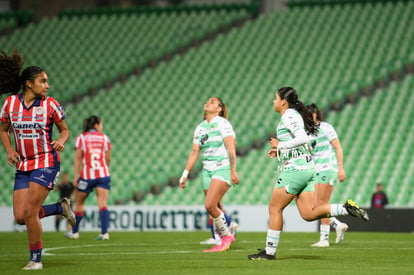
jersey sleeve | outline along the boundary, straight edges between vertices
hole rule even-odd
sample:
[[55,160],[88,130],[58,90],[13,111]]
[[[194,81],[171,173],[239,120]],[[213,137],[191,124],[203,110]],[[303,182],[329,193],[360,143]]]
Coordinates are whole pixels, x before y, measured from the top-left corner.
[[297,132],[299,130],[303,130],[304,128],[304,126],[302,120],[297,115],[291,114],[287,114],[285,118],[284,116],[284,125],[295,137],[295,132]]
[[289,149],[294,148],[301,145],[306,144],[309,142],[309,138],[305,131],[302,118],[298,115],[292,114],[286,114],[286,115],[283,119],[284,125],[287,130],[291,133],[293,137],[291,140],[279,142],[278,149]]
[[52,98],[51,97],[49,102],[52,112],[51,110],[51,115],[54,122],[56,123],[61,121],[65,119],[65,114],[62,106],[56,99]]
[[329,141],[331,141],[337,138],[338,138],[338,136],[334,128],[331,124],[327,123],[325,123],[326,127],[325,131],[324,129],[325,134]]
[[1,122],[9,122],[10,120],[9,114],[10,102],[10,97],[8,97],[3,104],[3,105],[0,112],[0,118]]
[[197,144],[198,145],[200,144],[200,140],[198,139],[198,135],[200,127],[198,126],[197,126],[194,132],[193,139],[193,144]]
[[104,151],[110,151],[111,149],[111,144],[109,139],[105,134],[104,136],[104,142],[105,140],[104,145]]
[[235,137],[235,133],[232,126],[229,121],[225,120],[223,120],[223,122],[219,124],[219,129],[221,134],[223,138],[230,136],[231,136]]
[[80,135],[76,137],[75,144],[75,150],[80,149],[82,150],[82,144],[81,135]]

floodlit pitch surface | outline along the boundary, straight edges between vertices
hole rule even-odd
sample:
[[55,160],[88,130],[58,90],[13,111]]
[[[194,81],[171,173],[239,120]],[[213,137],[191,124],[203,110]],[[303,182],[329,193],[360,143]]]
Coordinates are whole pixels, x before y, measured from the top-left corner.
[[[207,245],[200,245],[199,242],[209,237],[209,232],[112,232],[110,241],[96,241],[97,232],[81,232],[79,240],[67,240],[62,233],[46,232],[43,236],[44,252],[42,258],[44,269],[38,274],[181,274],[324,274],[414,274],[414,234],[404,233],[369,233],[347,232],[344,241],[338,245],[334,244],[335,232],[331,232],[331,246],[327,248],[313,248],[309,246],[319,238],[319,233],[282,233],[276,261],[249,261],[246,255],[255,253],[258,248],[264,248],[266,233],[250,233],[240,232],[229,251],[221,253],[203,253],[203,250],[212,247]],[[22,274],[21,268],[28,262],[28,253],[27,236],[25,232],[14,232],[12,233],[0,233],[0,274]]]

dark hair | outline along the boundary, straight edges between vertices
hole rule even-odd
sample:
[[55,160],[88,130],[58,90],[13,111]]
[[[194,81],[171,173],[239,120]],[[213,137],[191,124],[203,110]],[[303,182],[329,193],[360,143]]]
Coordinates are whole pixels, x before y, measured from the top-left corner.
[[305,130],[309,133],[316,135],[317,133],[317,127],[314,122],[313,119],[311,111],[298,99],[298,97],[297,93],[295,89],[291,87],[283,87],[278,90],[278,93],[281,99],[285,99],[287,101],[289,108],[293,108],[300,113],[304,121]]
[[85,119],[83,124],[84,132],[87,132],[92,129],[95,129],[95,125],[100,123],[103,120],[100,117],[93,115]]
[[318,107],[315,103],[311,103],[310,105],[307,105],[307,107],[312,113],[316,114],[316,119],[319,121],[324,121],[324,118],[321,112]]
[[219,112],[219,116],[224,117],[222,118],[228,119],[227,107],[226,106],[222,100],[221,98],[217,97],[215,98],[219,101],[219,105],[222,109],[220,113]]
[[41,67],[35,66],[30,66],[24,69],[20,76],[20,73],[26,60],[25,56],[23,57],[19,55],[18,50],[14,47],[13,52],[9,57],[4,51],[0,51],[0,94],[17,94],[21,88],[22,89],[25,90],[26,81],[28,80],[33,81],[40,73],[44,71]]

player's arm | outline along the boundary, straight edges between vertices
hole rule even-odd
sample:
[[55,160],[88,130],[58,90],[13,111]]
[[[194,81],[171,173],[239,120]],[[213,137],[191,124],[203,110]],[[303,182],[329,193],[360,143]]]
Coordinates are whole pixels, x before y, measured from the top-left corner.
[[110,166],[111,156],[111,150],[109,150],[105,152],[105,160],[107,165]]
[[10,122],[4,122],[2,121],[0,125],[0,138],[3,145],[8,155],[8,164],[12,167],[14,163],[18,163],[20,160],[20,155],[13,148],[11,143],[9,134],[9,130],[11,126]]
[[181,188],[185,188],[186,181],[189,173],[196,163],[198,159],[200,152],[201,147],[200,146],[199,144],[193,144],[192,149],[189,156],[186,166],[185,170],[184,170],[180,179],[179,182]]
[[78,183],[78,181],[80,173],[80,167],[82,162],[83,154],[82,150],[81,149],[77,149],[75,150],[74,167],[74,174],[73,183],[74,187],[77,187]]
[[227,136],[223,140],[227,150],[230,164],[231,178],[233,186],[234,185],[236,185],[240,183],[236,170],[236,151],[235,144],[236,144],[234,136]]
[[346,177],[345,172],[343,166],[343,153],[342,148],[340,143],[339,138],[337,138],[333,140],[332,139],[331,143],[334,149],[335,149],[337,162],[338,168],[338,178],[340,182],[342,182],[344,181]]
[[55,141],[52,141],[51,143],[54,149],[58,151],[63,151],[64,147],[64,145],[67,141],[69,139],[70,133],[66,123],[65,120],[62,120],[58,122],[57,121],[56,125],[59,131],[60,135],[59,139]]

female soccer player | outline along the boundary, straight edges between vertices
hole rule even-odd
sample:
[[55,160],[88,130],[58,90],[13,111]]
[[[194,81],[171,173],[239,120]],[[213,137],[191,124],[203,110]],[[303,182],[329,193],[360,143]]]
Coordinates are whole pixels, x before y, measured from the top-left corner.
[[84,203],[89,194],[95,189],[96,193],[100,216],[101,228],[101,234],[95,239],[100,240],[109,240],[109,235],[108,231],[109,223],[109,212],[107,206],[108,197],[110,188],[110,177],[109,168],[111,156],[111,145],[108,137],[102,133],[103,127],[102,119],[97,116],[91,116],[84,121],[84,132],[76,137],[74,168],[74,177],[73,184],[77,191],[75,195],[75,199],[76,203],[75,207],[76,225],[72,227],[72,231],[65,234],[70,239],[79,239],[79,226],[84,214]]
[[313,120],[310,112],[298,98],[296,90],[290,87],[283,87],[277,91],[273,102],[274,110],[282,115],[281,119],[277,128],[277,139],[272,141],[272,148],[268,153],[270,158],[278,157],[282,162],[282,167],[277,167],[281,172],[277,179],[270,199],[269,208],[269,227],[267,233],[266,248],[258,253],[249,255],[247,259],[256,260],[271,260],[276,259],[276,250],[278,245],[283,224],[283,209],[294,199],[301,215],[306,221],[310,221],[326,217],[344,215],[353,215],[367,221],[368,217],[367,213],[354,202],[349,199],[344,205],[336,204],[321,204],[314,207],[314,179],[316,174],[313,161],[307,147],[308,139],[307,133],[317,134],[317,128]]
[[203,164],[202,180],[204,192],[206,196],[205,203],[206,210],[213,219],[213,223],[221,237],[221,243],[203,252],[219,252],[227,250],[234,240],[234,236],[231,234],[222,211],[218,206],[226,192],[231,186],[239,184],[239,179],[236,170],[235,135],[231,124],[227,119],[227,111],[226,106],[220,98],[213,97],[208,100],[204,106],[205,120],[198,125],[194,134],[192,151],[189,156],[186,167],[180,179],[180,187],[185,188],[188,175],[191,170],[194,166],[202,150]]
[[[325,121],[324,121],[321,113],[318,107],[314,102],[306,107],[311,111],[315,123],[318,127],[318,131],[316,135],[309,134],[309,143],[313,160],[315,164],[316,176],[315,194],[316,204],[326,204],[329,203],[335,181],[343,182],[346,178],[344,169],[343,168],[343,159],[342,148],[336,132],[332,125]],[[336,244],[343,240],[344,234],[348,229],[348,225],[339,221],[337,218],[332,217],[330,218],[322,218],[320,228],[320,241],[312,245],[314,247],[329,247],[329,240],[330,224],[336,231]],[[334,155],[333,148],[335,152],[335,157]]]
[[[54,204],[42,206],[49,193],[55,186],[60,170],[60,161],[59,152],[64,150],[64,145],[68,139],[70,134],[65,121],[65,115],[61,106],[54,98],[46,96],[49,88],[47,74],[43,69],[37,66],[30,66],[21,71],[25,60],[19,54],[15,48],[9,57],[4,51],[0,52],[0,94],[13,94],[5,99],[0,114],[0,138],[7,153],[8,164],[11,166],[16,165],[16,170],[13,197],[13,210],[16,223],[21,225],[26,224],[30,253],[30,260],[23,270],[38,270],[44,268],[41,261],[42,249],[42,226],[39,219],[51,215],[64,215],[73,226],[75,222],[74,215],[71,209],[69,200],[65,198]],[[61,136],[56,140],[52,140],[52,131],[55,123]],[[15,149],[13,149],[9,134],[10,129],[14,135]],[[21,88],[23,92],[18,94]]]

